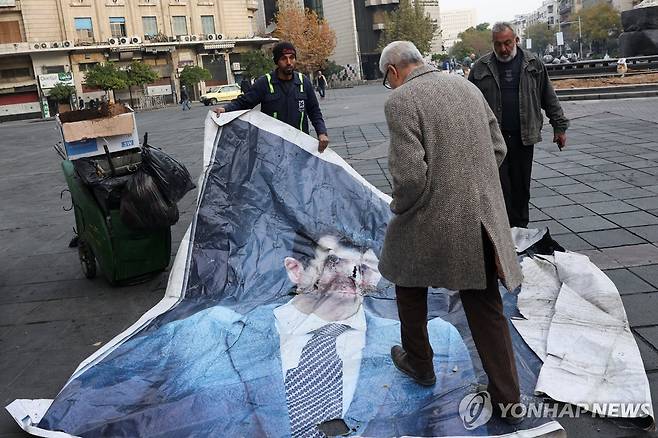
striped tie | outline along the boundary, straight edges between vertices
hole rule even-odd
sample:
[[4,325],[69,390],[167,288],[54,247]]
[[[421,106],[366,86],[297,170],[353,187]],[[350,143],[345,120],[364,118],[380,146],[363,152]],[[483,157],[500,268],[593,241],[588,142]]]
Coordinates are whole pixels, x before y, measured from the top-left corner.
[[333,323],[324,326],[312,332],[313,336],[303,348],[298,366],[287,371],[285,379],[285,388],[293,438],[326,438],[325,434],[318,429],[317,425],[325,421],[342,417],[342,390],[343,364],[336,351],[336,340],[338,336],[346,331],[349,327],[345,325]]

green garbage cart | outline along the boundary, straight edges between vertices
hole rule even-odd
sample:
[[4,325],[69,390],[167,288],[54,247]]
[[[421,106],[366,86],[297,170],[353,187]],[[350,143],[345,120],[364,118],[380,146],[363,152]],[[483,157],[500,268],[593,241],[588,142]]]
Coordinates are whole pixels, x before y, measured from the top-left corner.
[[87,278],[95,278],[97,265],[111,285],[132,284],[147,280],[168,267],[171,253],[171,227],[146,231],[131,229],[121,221],[118,206],[101,207],[93,191],[85,184],[77,173],[73,163],[68,160],[62,160],[62,167],[72,200],[78,237],[78,253],[83,272]]

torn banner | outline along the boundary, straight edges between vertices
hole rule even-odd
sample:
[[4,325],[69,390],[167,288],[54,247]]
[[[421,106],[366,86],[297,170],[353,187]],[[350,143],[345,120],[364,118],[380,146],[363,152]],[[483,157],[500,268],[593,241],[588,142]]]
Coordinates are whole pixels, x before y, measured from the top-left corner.
[[555,251],[553,256],[526,257],[522,263],[524,280],[517,304],[522,318],[514,318],[511,322],[543,362],[537,383],[536,392],[545,394],[554,399],[580,406],[586,410],[610,417],[642,419],[636,423],[645,429],[656,430],[649,384],[640,353],[629,323],[620,294],[612,281],[584,255]]
[[[389,198],[370,185],[331,150],[319,156],[316,140],[257,111],[207,117],[203,175],[197,210],[174,263],[165,299],[128,330],[81,365],[53,402],[18,400],[7,408],[27,431],[48,436],[51,430],[79,436],[181,436],[320,437],[342,434],[375,437],[414,436],[536,436],[561,429],[551,418],[528,418],[519,426],[510,426],[495,418],[471,418],[483,412],[460,412],[460,402],[472,394],[477,381],[485,381],[456,293],[433,290],[430,296],[431,319],[429,325],[438,383],[430,388],[420,387],[396,370],[390,358],[390,348],[401,340],[393,287],[377,273],[377,262],[390,213]],[[531,399],[540,362],[515,333],[514,340],[522,389]],[[506,312],[515,306],[507,295]]]

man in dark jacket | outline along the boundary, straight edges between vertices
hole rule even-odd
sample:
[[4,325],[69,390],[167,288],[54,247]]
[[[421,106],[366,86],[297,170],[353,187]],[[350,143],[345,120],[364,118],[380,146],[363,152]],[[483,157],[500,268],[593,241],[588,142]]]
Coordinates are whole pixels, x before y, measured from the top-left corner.
[[275,70],[257,79],[250,90],[232,101],[224,107],[213,109],[217,114],[234,111],[254,108],[257,104],[261,104],[261,112],[284,122],[308,134],[309,130],[308,122],[309,118],[318,136],[320,153],[325,150],[329,142],[327,131],[315,92],[312,83],[309,78],[300,73],[295,71],[296,55],[296,50],[290,42],[280,42],[273,48],[273,58],[277,66]]
[[249,77],[245,76],[244,76],[241,81],[240,84],[241,91],[242,93],[246,93],[251,89],[252,85]]
[[554,141],[561,150],[566,146],[566,133],[569,123],[563,112],[544,65],[535,55],[517,46],[519,40],[509,23],[496,23],[492,29],[493,51],[480,59],[473,64],[468,79],[480,89],[497,118],[507,146],[507,155],[500,169],[500,178],[503,191],[509,220],[512,227],[527,227],[529,219],[530,186],[534,144],[541,141],[541,130],[543,126],[543,116],[541,112],[543,108],[554,130]]

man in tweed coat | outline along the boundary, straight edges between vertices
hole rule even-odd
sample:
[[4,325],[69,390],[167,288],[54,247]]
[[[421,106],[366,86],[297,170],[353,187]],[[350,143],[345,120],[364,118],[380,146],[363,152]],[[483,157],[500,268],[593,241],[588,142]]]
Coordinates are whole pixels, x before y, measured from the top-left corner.
[[390,133],[389,168],[393,178],[393,200],[390,207],[394,215],[388,226],[379,266],[382,275],[395,284],[401,328],[402,346],[393,346],[391,353],[395,365],[421,385],[433,385],[436,381],[427,329],[427,300],[428,286],[459,290],[473,339],[489,379],[488,389],[494,403],[519,403],[519,385],[510,335],[498,287],[498,277],[512,291],[521,283],[521,273],[512,242],[498,170],[506,154],[506,147],[495,116],[478,88],[460,76],[443,74],[424,64],[420,53],[411,42],[395,41],[382,50],[380,69],[385,74],[384,85],[394,89],[386,103],[385,112]]

